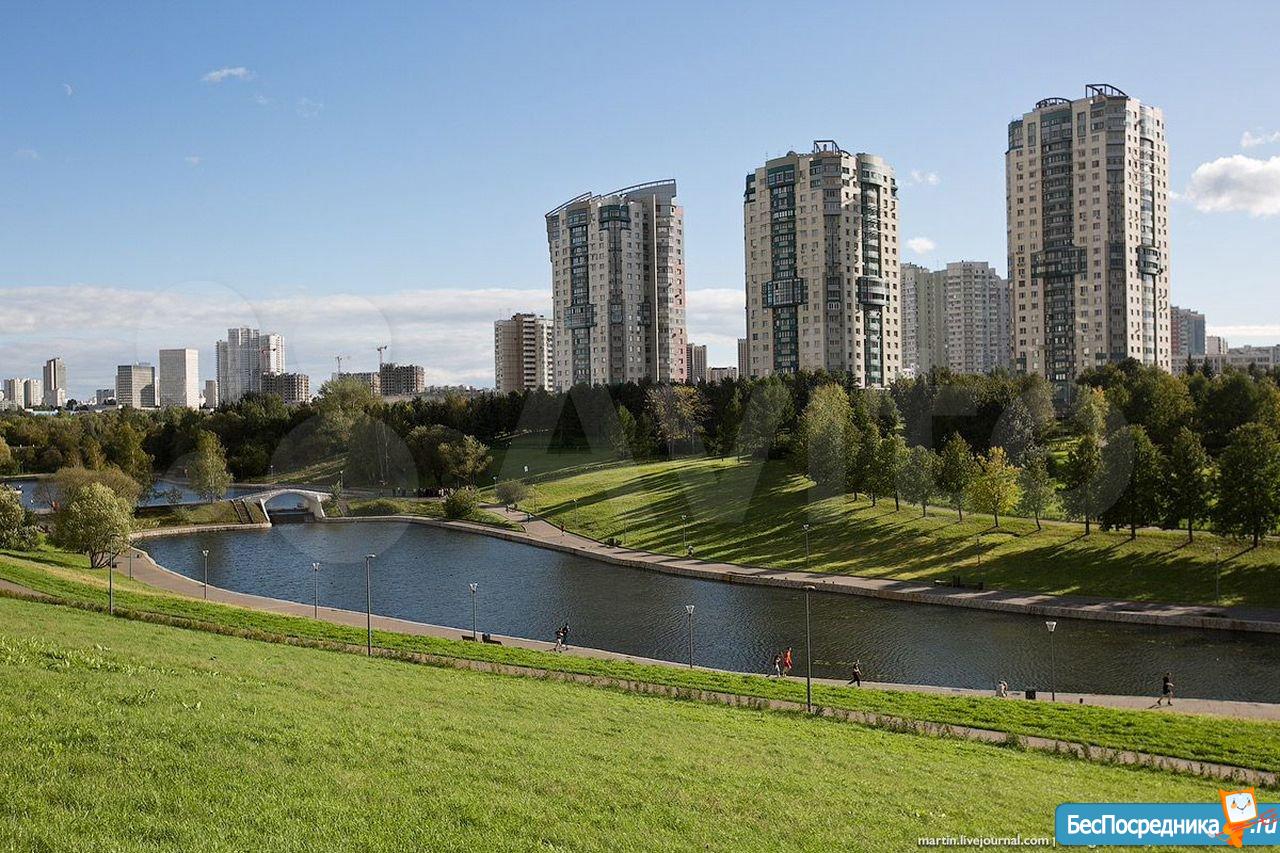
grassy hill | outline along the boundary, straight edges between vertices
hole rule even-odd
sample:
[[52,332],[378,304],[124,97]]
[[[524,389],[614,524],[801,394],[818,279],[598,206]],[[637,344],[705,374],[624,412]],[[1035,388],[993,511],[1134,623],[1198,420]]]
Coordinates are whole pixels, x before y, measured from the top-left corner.
[[[348,848],[375,850],[742,850],[907,849],[924,835],[1050,835],[1054,806],[1068,800],[1214,800],[1209,782],[964,742],[879,731],[825,721],[645,697],[552,682],[425,667],[179,630],[0,598],[0,730],[17,735],[0,738],[0,799],[8,816],[0,825],[0,848],[252,850],[265,842],[278,851]],[[998,778],[1000,796],[985,795]]]
[[806,566],[804,524],[809,524],[811,570],[924,581],[960,579],[998,588],[1152,601],[1214,603],[1217,547],[1222,558],[1222,603],[1280,608],[1280,546],[1270,541],[1257,548],[1200,532],[1190,546],[1183,532],[1144,530],[1131,542],[1127,531],[1083,533],[1083,525],[1046,521],[1041,531],[1028,519],[1002,519],[998,531],[989,517],[966,512],[963,523],[951,509],[931,507],[925,519],[919,507],[881,499],[878,506],[844,497],[810,500],[809,479],[790,472],[784,463],[697,458],[594,469],[537,484],[527,505],[575,530],[600,539],[616,536],[629,546],[670,554],[683,554],[687,542],[701,558],[796,570]]

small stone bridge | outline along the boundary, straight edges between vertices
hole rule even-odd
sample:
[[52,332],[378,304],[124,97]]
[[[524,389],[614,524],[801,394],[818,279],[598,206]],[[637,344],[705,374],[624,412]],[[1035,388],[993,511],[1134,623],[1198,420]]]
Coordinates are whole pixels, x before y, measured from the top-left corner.
[[270,518],[265,504],[275,498],[285,495],[294,495],[302,499],[306,507],[316,519],[326,518],[322,502],[331,497],[328,493],[300,488],[280,487],[265,490],[260,492],[239,496],[237,500],[256,504],[262,509],[264,517]]

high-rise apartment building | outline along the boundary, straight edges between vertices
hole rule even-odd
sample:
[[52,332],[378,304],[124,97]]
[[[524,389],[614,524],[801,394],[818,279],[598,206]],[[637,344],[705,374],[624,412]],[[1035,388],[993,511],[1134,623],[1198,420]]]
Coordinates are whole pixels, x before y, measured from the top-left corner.
[[579,383],[609,384],[648,379],[657,382],[685,381],[686,307],[685,268],[683,249],[683,209],[676,202],[676,181],[663,180],[621,189],[605,195],[582,194],[545,215],[553,282],[554,310],[554,386],[560,390]]
[[202,405],[206,408],[216,408],[219,402],[218,393],[218,384],[216,379],[207,379],[204,384],[204,391],[202,401]]
[[945,322],[944,345],[947,367],[957,373],[984,374],[996,369],[1010,367],[1012,354],[1010,294],[1008,282],[999,276],[991,265],[985,262],[961,261],[947,264],[945,271]]
[[115,394],[118,405],[132,407],[138,409],[156,407],[156,369],[148,363],[117,366],[116,390]]
[[399,397],[416,396],[422,392],[425,387],[425,369],[419,365],[407,364],[385,363],[380,366],[379,373],[380,392],[383,397]]
[[261,391],[261,375],[284,372],[285,357],[283,337],[273,333],[261,333],[256,329],[240,327],[228,329],[228,340],[216,342],[216,367],[219,403],[235,403],[247,394]]
[[690,384],[694,384],[707,381],[707,346],[690,343],[686,345],[686,358],[687,380]]
[[264,373],[261,377],[261,390],[263,394],[272,394],[278,396],[285,404],[296,405],[309,401],[311,397],[310,390],[309,376],[301,373]]
[[903,372],[913,376],[923,376],[936,367],[947,366],[945,338],[946,328],[946,271],[933,271],[914,263],[903,263],[901,267],[901,319]]
[[160,407],[181,407],[196,409],[200,407],[200,394],[198,358],[198,350],[191,348],[176,348],[174,349],[160,349],[159,354],[158,386],[159,402]]
[[749,338],[737,338],[737,364],[738,376],[744,379],[748,379],[751,375],[749,370],[750,356]]
[[1107,84],[1090,84],[1082,99],[1047,98],[1009,125],[1006,164],[1008,266],[1013,294],[1014,362],[1018,369],[1047,376],[1063,402],[1069,399],[1074,378],[1086,368],[1129,358],[1170,370],[1168,158],[1163,112]]
[[519,313],[506,320],[494,321],[495,389],[502,394],[537,389],[552,390],[554,367],[553,322],[545,317],[530,313]]
[[819,140],[808,155],[793,152],[770,160],[747,176],[744,197],[744,234],[747,322],[752,377],[817,369],[851,373],[862,386],[885,386],[901,371],[899,252],[897,185],[892,168],[878,155],[846,153],[834,141]]
[[34,408],[44,405],[43,381],[39,379],[25,379],[23,383],[23,405],[27,408]]
[[43,392],[42,397],[44,405],[51,408],[60,408],[66,404],[68,382],[66,365],[62,358],[54,357],[45,362],[43,369]]
[[1206,336],[1205,314],[1192,310],[1171,306],[1171,354],[1174,370],[1178,369],[1180,364],[1184,364],[1190,356],[1205,354]]
[[725,366],[723,367],[709,367],[707,372],[708,382],[713,384],[737,379],[739,375],[738,368],[734,366]]

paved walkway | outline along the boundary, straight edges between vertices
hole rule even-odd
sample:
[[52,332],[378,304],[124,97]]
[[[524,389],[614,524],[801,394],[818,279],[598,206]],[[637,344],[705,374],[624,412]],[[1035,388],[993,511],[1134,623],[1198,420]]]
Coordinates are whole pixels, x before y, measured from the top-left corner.
[[[317,610],[311,605],[237,592],[211,586],[207,590],[207,600],[249,608],[296,616],[317,618],[336,624],[357,627],[366,626],[366,613],[322,606]],[[1178,713],[1280,721],[1280,704],[1187,698],[1176,700],[1176,708],[1160,707],[1157,712],[1166,713],[1175,709]],[[205,597],[203,583],[157,565],[145,551],[132,548],[133,579],[166,591],[194,598]],[[413,635],[460,639],[470,636],[470,630],[434,625],[390,617],[374,615],[371,621],[375,629]],[[1058,702],[1120,708],[1156,710],[1153,697],[1067,693],[1058,693]],[[994,691],[958,688],[863,681],[864,688],[951,696],[991,697]],[[581,657],[625,661],[670,667],[682,667],[679,663],[571,645],[565,653]],[[541,651],[554,651],[554,643],[501,635],[492,635],[504,645]],[[836,679],[814,679],[815,683],[842,687],[846,682]],[[119,562],[122,571],[126,571],[130,560],[123,556]],[[435,520],[417,518],[420,523],[446,524]],[[1049,701],[1049,695],[1041,693],[1037,701]],[[1008,701],[1026,701],[1011,697]],[[559,530],[548,525],[558,536]],[[793,675],[792,680],[804,680]],[[479,526],[465,525],[468,529]]]
[[485,506],[490,510],[523,527],[523,535],[491,528],[481,532],[559,550],[568,551],[617,564],[709,579],[799,588],[810,585],[821,591],[853,594],[902,601],[1024,613],[1052,618],[1069,618],[1280,634],[1280,611],[1267,609],[1152,603],[1032,593],[1009,590],[976,590],[889,579],[765,568],[683,558],[609,545],[566,531],[539,517],[530,517],[522,510],[510,510],[500,506]]

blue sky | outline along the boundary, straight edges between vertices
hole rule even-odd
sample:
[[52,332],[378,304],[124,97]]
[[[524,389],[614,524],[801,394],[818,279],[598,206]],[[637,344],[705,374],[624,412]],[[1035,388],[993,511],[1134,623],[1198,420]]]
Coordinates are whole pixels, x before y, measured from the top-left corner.
[[212,341],[228,325],[258,325],[287,334],[290,367],[325,374],[339,351],[357,365],[376,365],[376,344],[390,342],[393,357],[425,363],[433,380],[492,383],[491,322],[505,312],[550,307],[543,213],[573,195],[675,176],[685,208],[691,337],[711,343],[711,363],[730,363],[742,320],[742,177],[764,158],[826,138],[887,157],[899,172],[903,237],[927,239],[935,248],[902,259],[937,265],[966,257],[1004,265],[1003,151],[1007,121],[1047,96],[1079,97],[1086,82],[1109,82],[1166,110],[1174,191],[1172,253],[1174,302],[1202,309],[1233,342],[1280,342],[1280,69],[1274,49],[1280,6],[1270,4],[1123,4],[1075,4],[1070,14],[1019,4],[855,4],[787,7],[777,4],[220,4],[6,5],[0,21],[0,375],[36,375],[43,358],[62,353],[70,363],[73,393],[107,384],[118,361],[153,359],[156,346],[199,346],[204,374],[213,374]]

